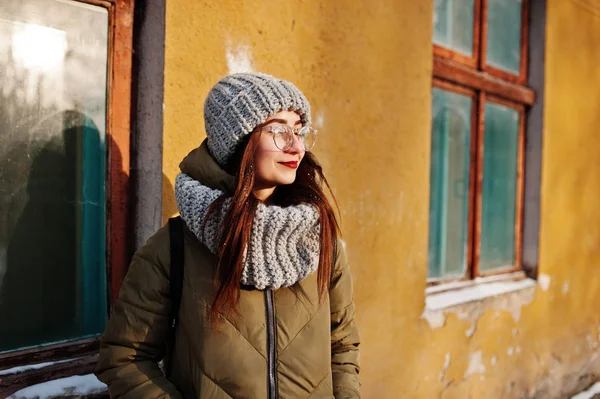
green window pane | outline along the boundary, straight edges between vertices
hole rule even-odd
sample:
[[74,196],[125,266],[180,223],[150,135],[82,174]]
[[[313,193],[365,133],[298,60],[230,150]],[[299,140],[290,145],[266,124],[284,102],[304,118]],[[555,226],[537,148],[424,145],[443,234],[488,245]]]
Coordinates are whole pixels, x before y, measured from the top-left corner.
[[23,0],[0,6],[0,68],[4,73],[0,74],[0,190],[0,352],[97,335],[104,330],[106,318],[106,235],[105,231],[106,119],[108,44],[108,14],[107,9],[74,1],[50,0]]
[[481,228],[481,241],[479,267],[481,272],[488,272],[492,270],[513,267],[515,256],[515,232],[517,173],[519,118],[519,111],[503,106],[487,102],[485,106],[482,201]]
[[516,74],[520,73],[521,51],[521,44],[522,0],[489,0],[487,17],[488,21],[487,46],[486,60],[488,65]]
[[474,13],[474,0],[435,0],[434,7],[434,43],[470,56],[472,55],[473,47]]
[[430,189],[430,212],[428,266],[428,277],[433,278],[464,275],[467,263],[468,204],[470,153],[472,98],[435,88],[432,94],[433,99]]

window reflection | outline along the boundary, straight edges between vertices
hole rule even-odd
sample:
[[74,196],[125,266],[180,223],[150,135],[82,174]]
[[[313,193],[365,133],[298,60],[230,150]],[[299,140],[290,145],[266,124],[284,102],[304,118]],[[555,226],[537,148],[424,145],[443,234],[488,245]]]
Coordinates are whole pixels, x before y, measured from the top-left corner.
[[25,24],[16,24],[12,38],[12,50],[15,63],[20,65],[25,68],[32,70],[51,70],[62,67],[67,48],[67,44],[66,35],[64,31],[33,24],[27,23]]

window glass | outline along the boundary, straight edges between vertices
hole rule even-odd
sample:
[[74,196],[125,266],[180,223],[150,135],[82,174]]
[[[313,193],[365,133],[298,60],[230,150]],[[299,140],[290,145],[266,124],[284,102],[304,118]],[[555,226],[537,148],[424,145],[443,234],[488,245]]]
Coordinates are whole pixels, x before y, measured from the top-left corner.
[[45,0],[23,0],[0,3],[0,150],[0,352],[98,334],[104,329],[106,315],[105,237],[106,109],[108,50],[108,13],[106,9],[73,1]]
[[496,269],[513,268],[515,255],[515,231],[518,152],[519,112],[515,109],[492,103],[486,102],[485,108],[482,199],[480,262],[479,266],[480,272],[488,272]]
[[467,262],[469,186],[472,97],[470,97],[435,88],[432,94],[433,102],[430,187],[430,217],[428,267],[429,278],[453,276],[460,276],[465,273]]
[[487,25],[488,29],[487,38],[487,47],[486,60],[488,65],[519,75],[520,70],[521,52],[522,0],[488,0]]
[[434,5],[434,43],[469,56],[473,54],[474,9],[474,0],[435,0]]

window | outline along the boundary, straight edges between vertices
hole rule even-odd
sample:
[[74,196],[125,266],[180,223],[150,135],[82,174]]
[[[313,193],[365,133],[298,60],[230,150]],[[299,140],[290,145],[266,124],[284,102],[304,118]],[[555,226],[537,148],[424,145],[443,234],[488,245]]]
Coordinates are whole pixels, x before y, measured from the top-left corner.
[[430,283],[473,278],[488,275],[521,270],[521,251],[523,192],[523,177],[526,109],[534,103],[534,91],[527,87],[528,0],[434,0],[434,61],[432,99],[432,118],[428,276]]
[[[122,276],[126,262],[126,253],[120,237],[125,236],[126,174],[124,170],[129,156],[129,127],[130,56],[121,47],[130,48],[131,27],[121,22],[124,14],[132,15],[132,1],[123,1],[118,5],[104,1],[25,0],[0,5],[0,130],[0,347],[1,397],[5,383],[10,385],[10,367],[79,356],[75,362],[62,361],[50,366],[57,370],[70,365],[90,369],[93,361],[83,361],[80,357],[97,348],[97,338],[105,326],[111,294],[117,288],[108,277]],[[128,106],[121,111],[115,105],[117,101]],[[115,49],[124,55],[114,57]]]
[[108,13],[104,8],[77,4],[49,3],[52,10],[42,19],[36,18],[35,11],[44,9],[29,0],[34,10],[16,7],[0,23],[3,37],[9,38],[4,43],[2,66],[7,72],[2,83],[4,90],[1,110],[4,127],[0,132],[0,146],[5,167],[1,168],[3,219],[0,232],[3,260],[1,264],[0,312],[0,352],[87,336],[101,332],[106,318],[105,217],[106,120]]

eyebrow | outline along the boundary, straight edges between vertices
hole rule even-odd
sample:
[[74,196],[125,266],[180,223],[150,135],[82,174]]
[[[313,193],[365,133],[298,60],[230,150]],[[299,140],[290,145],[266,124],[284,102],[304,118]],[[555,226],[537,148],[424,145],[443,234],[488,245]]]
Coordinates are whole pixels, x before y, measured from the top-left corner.
[[[288,124],[288,121],[283,119],[271,119],[273,120],[269,120],[266,124],[267,125],[272,123],[275,122],[283,124]],[[294,124],[295,125],[300,125],[302,124],[301,120],[297,120]]]

